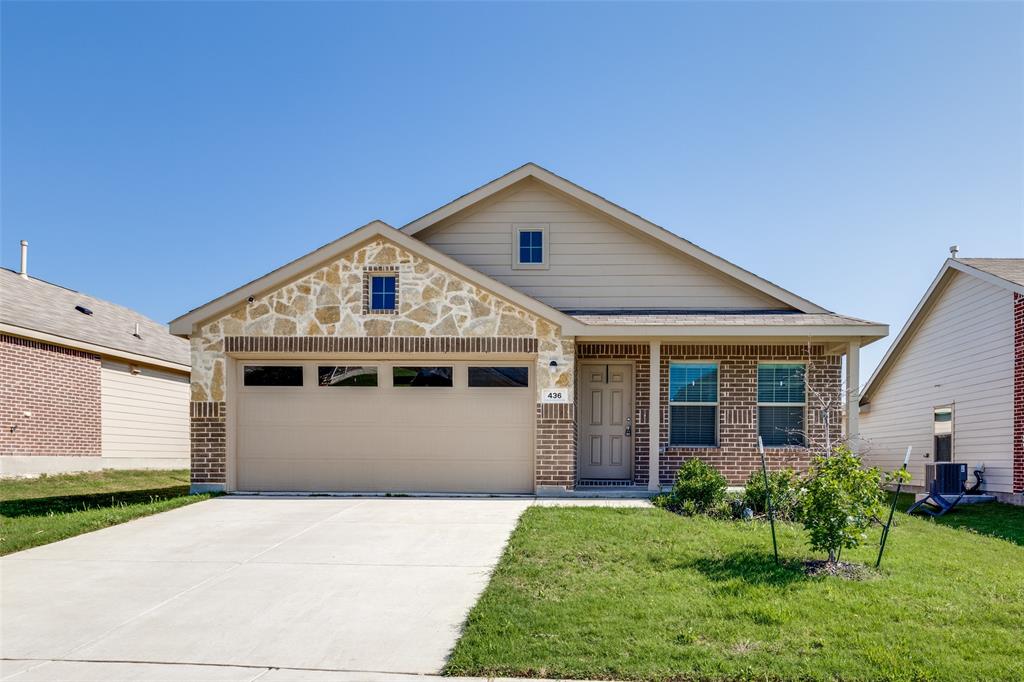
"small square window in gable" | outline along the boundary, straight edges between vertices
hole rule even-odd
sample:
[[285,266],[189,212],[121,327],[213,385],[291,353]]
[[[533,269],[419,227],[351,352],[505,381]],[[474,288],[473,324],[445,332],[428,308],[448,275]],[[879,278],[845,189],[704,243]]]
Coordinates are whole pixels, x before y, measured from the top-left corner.
[[549,260],[548,225],[528,224],[513,225],[512,260],[512,269],[547,269]]
[[399,311],[400,299],[400,276],[397,268],[390,266],[369,266],[364,270],[363,281],[363,314],[395,314]]

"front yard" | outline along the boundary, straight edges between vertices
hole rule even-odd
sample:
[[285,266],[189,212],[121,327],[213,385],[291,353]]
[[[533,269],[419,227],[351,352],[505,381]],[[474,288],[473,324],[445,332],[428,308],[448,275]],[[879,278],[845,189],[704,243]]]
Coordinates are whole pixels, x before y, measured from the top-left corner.
[[168,471],[152,470],[122,471],[107,470],[102,472],[45,476],[32,479],[0,479],[0,555],[6,554],[45,544],[209,498],[210,494],[189,496],[189,472],[185,470]]
[[[532,508],[524,514],[486,591],[471,613],[445,672],[452,674],[653,680],[1024,680],[1024,546],[898,514],[880,572],[860,581],[805,577],[800,562],[810,556],[801,527],[781,523],[778,537],[785,566],[774,566],[768,524],[678,516],[662,510],[579,507]],[[974,511],[999,527],[985,530],[1014,536],[1024,525],[1024,509],[992,506]],[[843,559],[874,565],[876,544],[843,555]]]

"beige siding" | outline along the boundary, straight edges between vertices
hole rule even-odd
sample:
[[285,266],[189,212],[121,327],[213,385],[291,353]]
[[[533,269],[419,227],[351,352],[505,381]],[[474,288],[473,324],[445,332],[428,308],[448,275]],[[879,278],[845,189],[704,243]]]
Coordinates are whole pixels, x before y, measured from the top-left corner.
[[[448,219],[419,235],[426,243],[465,264],[554,307],[563,309],[628,308],[780,309],[789,307],[660,244],[593,210],[527,181],[467,212]],[[537,224],[548,225],[550,269],[541,270],[519,270],[512,267],[514,225]]]
[[101,382],[102,410],[102,455],[105,460],[137,461],[139,467],[187,467],[189,456],[189,379],[186,375],[140,366],[138,374],[132,374],[130,365],[104,358],[102,365]]
[[914,447],[911,470],[914,484],[924,484],[924,464],[933,460],[933,407],[954,404],[954,461],[967,462],[970,470],[984,462],[989,490],[1007,492],[1012,489],[1013,333],[1012,293],[966,274],[956,273],[946,289],[939,293],[934,305],[895,361],[872,397],[869,410],[861,414],[861,435],[870,441],[867,461],[890,471],[899,467],[908,444]]

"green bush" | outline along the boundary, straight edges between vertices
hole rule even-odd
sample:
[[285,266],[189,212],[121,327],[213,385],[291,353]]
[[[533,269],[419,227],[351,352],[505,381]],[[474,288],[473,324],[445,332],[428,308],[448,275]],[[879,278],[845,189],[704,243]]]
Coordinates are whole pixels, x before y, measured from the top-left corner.
[[844,548],[855,548],[866,540],[866,531],[872,520],[883,513],[885,493],[882,487],[882,476],[877,468],[862,468],[861,460],[846,447],[841,445],[830,457],[816,457],[813,469],[805,481],[800,507],[800,519],[810,536],[809,543],[812,549],[828,553],[830,563],[834,562],[839,551]]
[[692,459],[685,462],[679,469],[671,492],[666,495],[665,507],[678,513],[689,515],[721,511],[727,485],[727,479],[713,467],[699,459]]
[[[775,518],[786,520],[794,520],[797,516],[800,493],[802,483],[798,474],[790,469],[769,472],[768,479]],[[746,481],[743,499],[744,504],[758,514],[767,514],[764,474],[760,471],[755,471]]]

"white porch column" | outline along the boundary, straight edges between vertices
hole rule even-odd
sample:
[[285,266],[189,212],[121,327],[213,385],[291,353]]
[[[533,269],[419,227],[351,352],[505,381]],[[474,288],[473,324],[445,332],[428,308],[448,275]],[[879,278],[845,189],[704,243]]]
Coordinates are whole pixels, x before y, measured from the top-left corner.
[[857,340],[848,342],[846,357],[846,397],[847,401],[846,408],[846,437],[853,447],[859,435],[859,358],[860,342]]
[[648,490],[653,491],[660,491],[660,417],[661,413],[660,402],[660,360],[661,344],[660,340],[650,341],[649,359],[650,363],[649,380],[649,459],[649,477]]

